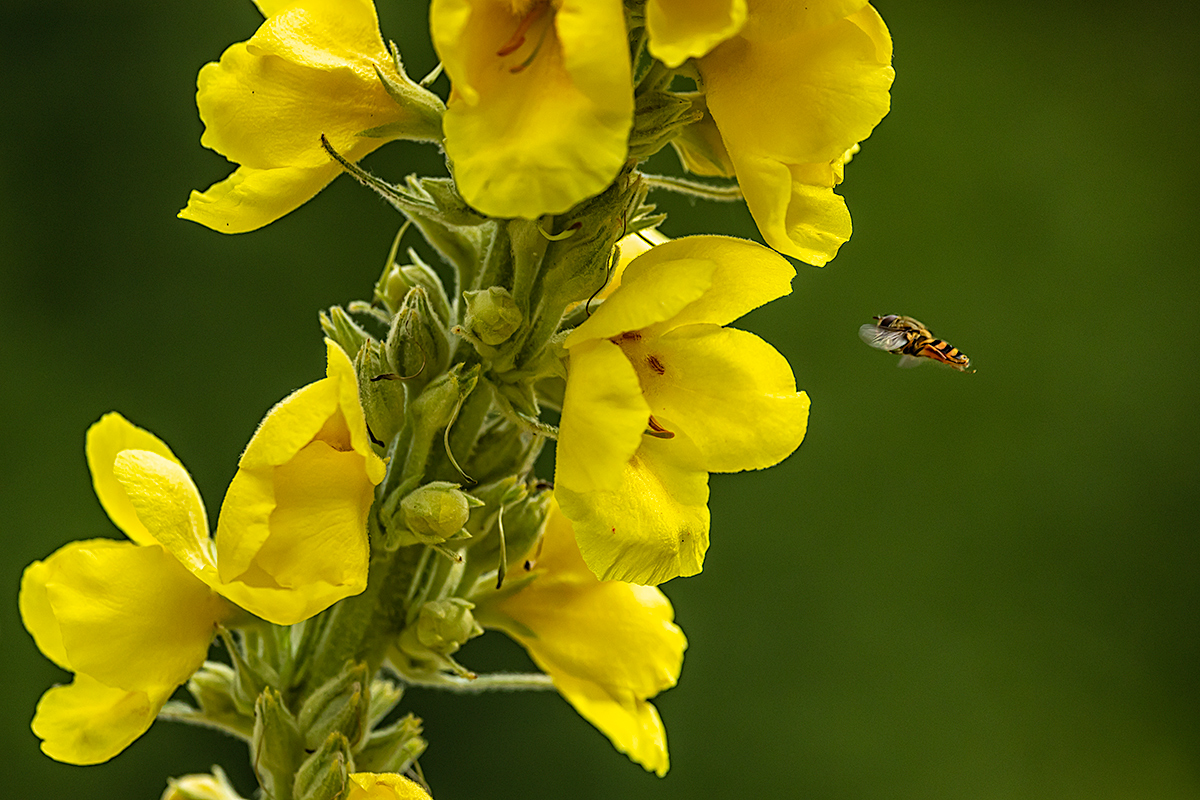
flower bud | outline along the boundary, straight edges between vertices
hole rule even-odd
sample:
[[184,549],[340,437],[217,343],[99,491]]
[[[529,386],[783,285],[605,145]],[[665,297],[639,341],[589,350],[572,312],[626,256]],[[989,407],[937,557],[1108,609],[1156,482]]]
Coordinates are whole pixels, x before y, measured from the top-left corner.
[[301,765],[295,775],[292,797],[296,800],[336,800],[344,796],[349,778],[349,770],[353,762],[350,746],[344,735],[333,731],[324,741]]
[[325,683],[306,699],[299,712],[298,722],[307,750],[314,750],[331,734],[336,732],[345,736],[352,745],[356,745],[366,734],[369,700],[366,696],[367,676],[366,665],[359,663],[350,663],[341,673]]
[[519,427],[501,416],[497,416],[489,422],[474,447],[470,458],[463,463],[464,471],[479,483],[484,484],[519,471],[519,467],[531,458],[533,449],[540,446],[544,440],[525,429]]
[[358,383],[359,398],[369,432],[377,442],[381,442],[386,446],[402,428],[404,423],[407,394],[404,382],[394,379],[381,344],[371,341],[359,350],[354,362]]
[[520,327],[524,320],[524,316],[509,291],[502,287],[494,286],[484,290],[464,292],[466,307],[465,328],[486,345],[494,347],[508,340]]
[[482,505],[480,501],[459,490],[457,484],[441,481],[435,481],[418,488],[403,498],[400,505],[402,523],[423,544],[434,544],[445,541],[462,531],[469,517],[471,507]]
[[359,771],[401,773],[405,772],[424,751],[428,745],[421,735],[422,730],[420,720],[412,714],[408,714],[390,726],[372,731],[363,746],[355,755],[355,766]]
[[427,293],[430,305],[443,326],[449,326],[451,317],[451,310],[449,301],[441,279],[433,268],[421,259],[417,253],[410,248],[408,254],[411,264],[404,265],[392,261],[376,284],[375,296],[394,312],[398,310],[411,289],[420,286]]
[[187,688],[206,717],[218,718],[231,715],[244,714],[248,717],[253,714],[253,702],[248,706],[237,701],[234,690],[236,674],[232,668],[219,662],[205,662],[204,666],[187,681]]
[[352,360],[363,344],[369,341],[374,342],[374,338],[355,322],[341,306],[332,306],[328,312],[320,312],[319,317],[321,326],[326,336],[337,344]]
[[427,602],[422,606],[415,624],[409,626],[401,635],[400,646],[405,652],[419,659],[423,658],[436,660],[436,656],[448,656],[454,653],[468,640],[483,633],[483,629],[476,621],[471,611],[475,604],[462,598],[452,597],[441,600]]
[[270,797],[288,796],[291,788],[290,784],[298,766],[296,762],[297,754],[302,752],[302,738],[294,716],[288,711],[278,691],[268,688],[259,697],[255,707],[255,722],[250,747],[256,757],[254,763],[255,771],[265,796]]
[[451,356],[449,334],[430,304],[428,291],[423,286],[415,286],[407,292],[400,308],[393,318],[391,328],[384,346],[384,351],[395,373],[415,390],[419,390],[447,368]]

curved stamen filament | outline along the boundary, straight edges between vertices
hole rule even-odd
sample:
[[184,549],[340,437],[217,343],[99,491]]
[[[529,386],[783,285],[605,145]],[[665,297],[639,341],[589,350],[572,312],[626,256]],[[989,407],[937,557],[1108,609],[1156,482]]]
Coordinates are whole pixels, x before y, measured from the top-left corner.
[[512,36],[497,52],[497,56],[503,57],[511,54],[521,47],[525,42],[525,35],[534,22],[542,16],[546,8],[546,3],[539,3],[521,19],[517,29]]
[[651,415],[648,420],[648,424],[650,429],[646,431],[646,435],[652,436],[656,438],[665,439],[672,439],[675,435],[673,432],[666,429]]

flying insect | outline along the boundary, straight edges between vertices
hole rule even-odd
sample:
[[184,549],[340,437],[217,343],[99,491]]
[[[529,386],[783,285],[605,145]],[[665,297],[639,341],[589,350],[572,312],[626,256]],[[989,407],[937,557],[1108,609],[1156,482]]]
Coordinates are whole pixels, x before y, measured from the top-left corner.
[[870,346],[901,356],[898,366],[903,367],[917,366],[927,360],[946,365],[961,372],[970,370],[970,360],[966,355],[946,341],[937,337],[921,322],[911,317],[900,315],[874,316],[875,324],[863,324],[858,331],[861,339]]

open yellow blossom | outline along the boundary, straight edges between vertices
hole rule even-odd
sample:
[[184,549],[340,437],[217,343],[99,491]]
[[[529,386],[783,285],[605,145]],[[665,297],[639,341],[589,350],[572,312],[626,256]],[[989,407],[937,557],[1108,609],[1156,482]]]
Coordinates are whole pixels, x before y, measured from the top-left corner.
[[607,188],[626,159],[627,140],[633,117],[633,100],[624,8],[622,0],[433,0],[430,7],[431,35],[453,86],[444,121],[445,145],[459,191],[469,204],[488,216],[535,218],[546,213],[560,213]]
[[555,493],[564,512],[573,522],[583,559],[598,577],[649,585],[700,572],[708,544],[707,473],[765,468],[781,461],[800,445],[807,427],[808,397],[797,390],[789,364],[775,349],[752,334],[723,326],[752,309],[789,292],[794,270],[780,255],[752,242],[724,237],[699,236],[674,240],[654,247],[628,264],[619,287],[592,316],[564,340],[570,361],[557,445]]
[[206,129],[200,142],[241,166],[228,178],[202,192],[194,191],[179,216],[229,234],[257,229],[289,213],[313,197],[343,170],[321,147],[322,133],[336,150],[353,162],[393,139],[440,140],[441,100],[400,73],[381,39],[373,0],[254,0],[267,19],[250,40],[229,47],[218,62],[208,64],[199,72],[197,102]]
[[226,494],[216,531],[215,563],[223,595],[275,624],[291,624],[310,617],[344,597],[360,593],[365,587],[369,554],[366,525],[375,486],[383,479],[385,465],[372,449],[358,395],[356,374],[347,354],[327,339],[327,377],[296,391],[268,413],[240,459],[239,468]]
[[560,694],[585,718],[606,735],[617,749],[648,770],[664,776],[669,766],[665,728],[650,698],[676,684],[687,640],[674,622],[672,605],[657,588],[614,581],[599,582],[582,560],[569,520],[556,507],[552,507],[531,582],[515,592],[480,602],[475,614],[483,624],[505,631],[525,647],[536,664],[550,676]]
[[112,758],[145,732],[173,691],[201,667],[218,624],[232,614],[235,608],[194,576],[163,547],[102,539],[70,543],[42,561],[32,563],[23,574],[19,599],[22,620],[41,651],[61,668],[75,673],[72,684],[49,689],[38,704],[32,727],[48,757],[71,764],[96,764]]
[[91,765],[111,758],[144,733],[172,692],[201,666],[217,626],[237,613],[237,606],[277,624],[294,624],[365,588],[368,555],[365,519],[376,483],[383,478],[383,462],[370,450],[350,359],[330,342],[328,377],[296,392],[270,412],[252,441],[223,506],[216,543],[210,538],[206,510],[190,475],[163,441],[112,412],[88,429],[86,452],[97,496],[112,520],[132,541],[95,540],[71,543],[24,571],[19,601],[23,622],[44,654],[76,677],[72,685],[50,689],[40,701],[32,726],[48,756],[70,763]]
[[660,6],[659,29],[651,28],[651,51],[666,61],[688,41],[699,71],[709,114],[699,125],[715,125],[721,141],[714,144],[708,127],[677,142],[688,168],[701,160],[694,144],[708,139],[705,155],[718,165],[707,173],[735,174],[754,218],[766,242],[779,251],[818,266],[828,263],[851,234],[851,221],[843,199],[832,190],[842,180],[843,167],[856,145],[868,136],[889,109],[889,91],[894,76],[890,35],[876,10],[863,1],[833,0],[800,4],[779,0],[750,0],[743,27],[707,51],[703,48],[730,29],[716,16],[704,27],[680,3],[651,0],[651,6]]

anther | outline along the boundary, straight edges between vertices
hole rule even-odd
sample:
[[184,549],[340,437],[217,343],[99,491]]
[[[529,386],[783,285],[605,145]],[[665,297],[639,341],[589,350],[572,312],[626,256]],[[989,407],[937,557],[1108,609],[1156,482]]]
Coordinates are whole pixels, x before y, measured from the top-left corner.
[[670,439],[674,438],[675,434],[661,426],[651,414],[648,420],[650,430],[645,431],[646,435],[661,439]]
[[538,3],[521,20],[513,35],[497,52],[498,56],[503,57],[511,54],[521,47],[525,42],[525,35],[534,22],[540,18],[548,5],[544,3]]

